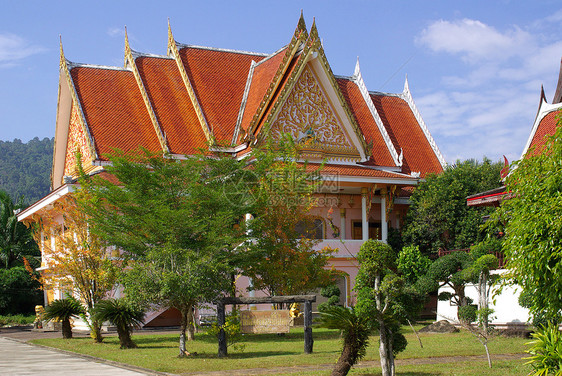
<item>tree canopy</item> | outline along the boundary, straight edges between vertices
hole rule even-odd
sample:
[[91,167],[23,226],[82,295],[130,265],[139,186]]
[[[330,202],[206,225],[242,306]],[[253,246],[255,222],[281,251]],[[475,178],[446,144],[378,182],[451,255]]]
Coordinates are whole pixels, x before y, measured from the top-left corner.
[[25,144],[17,138],[12,141],[0,141],[0,190],[5,190],[12,198],[18,198],[23,197],[24,204],[28,205],[35,202],[49,193],[50,181],[50,174],[53,161],[53,138],[45,138],[42,140],[36,137]]
[[484,214],[491,212],[490,208],[469,208],[466,204],[466,197],[473,194],[496,188],[501,184],[500,177],[501,163],[493,163],[486,158],[482,163],[473,160],[459,161],[455,164],[447,167],[441,175],[429,175],[414,191],[411,197],[411,205],[408,211],[403,231],[403,236],[405,244],[417,245],[423,254],[435,253],[440,249],[458,249],[467,248],[476,243],[483,237],[480,231],[481,219]]
[[515,163],[511,173],[507,178],[506,186],[511,198],[504,201],[494,217],[505,225],[505,236],[503,245],[509,277],[522,288],[528,300],[528,305],[533,315],[542,314],[554,319],[562,311],[562,301],[560,297],[562,289],[562,210],[562,121],[559,117],[557,131],[548,138],[545,147],[538,152],[531,149],[523,159]]
[[275,145],[266,145],[261,149],[254,152],[251,173],[253,177],[249,189],[252,198],[249,210],[255,217],[247,223],[251,240],[247,244],[248,257],[243,273],[253,279],[253,289],[266,291],[271,295],[297,295],[313,291],[332,282],[332,272],[325,268],[332,249],[318,250],[314,247],[319,241],[315,236],[314,218],[309,213],[314,204],[314,194],[320,182],[319,167],[311,168],[306,163],[298,163],[298,148],[289,137]]
[[240,221],[246,208],[235,205],[224,191],[237,182],[243,163],[231,158],[201,154],[181,160],[145,152],[136,155],[116,154],[110,157],[112,164],[107,169],[119,182],[113,183],[99,176],[83,177],[82,187],[89,199],[79,203],[89,217],[93,232],[110,244],[120,248],[129,267],[121,279],[127,299],[143,305],[154,304],[177,308],[182,314],[180,345],[180,356],[186,355],[185,342],[186,329],[193,327],[193,308],[203,302],[209,302],[232,291],[232,276],[235,272],[233,260],[244,229]]

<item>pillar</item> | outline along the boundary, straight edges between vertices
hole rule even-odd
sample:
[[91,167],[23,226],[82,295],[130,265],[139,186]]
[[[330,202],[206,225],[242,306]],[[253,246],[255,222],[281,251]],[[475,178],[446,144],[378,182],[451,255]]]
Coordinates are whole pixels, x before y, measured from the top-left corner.
[[381,238],[382,242],[387,243],[388,233],[388,220],[386,214],[386,195],[387,191],[384,187],[382,190],[381,188],[381,203],[380,208],[381,206]]
[[344,208],[340,208],[340,238],[341,240],[345,240],[346,238],[346,209]]
[[369,237],[369,228],[367,212],[367,200],[368,192],[367,188],[361,188],[361,199],[362,207],[361,205],[362,221],[362,239],[363,241],[367,241]]

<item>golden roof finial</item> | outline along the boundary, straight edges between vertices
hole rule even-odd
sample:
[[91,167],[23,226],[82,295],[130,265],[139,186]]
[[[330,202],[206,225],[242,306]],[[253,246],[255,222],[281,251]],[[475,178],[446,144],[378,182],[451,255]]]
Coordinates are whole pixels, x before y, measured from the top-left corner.
[[307,33],[306,26],[303,14],[303,10],[301,9],[300,17],[295,32],[296,35],[303,33]]
[[60,54],[60,58],[59,67],[62,68],[66,66],[66,59],[64,53],[62,41],[62,36],[63,35],[59,34],[59,38]]
[[124,67],[127,67],[127,64],[130,59],[132,56],[132,52],[129,41],[127,29],[126,24],[124,28],[125,32],[125,50],[124,63]]
[[177,49],[176,43],[174,39],[171,27],[170,19],[168,16],[168,44],[167,49],[168,55],[174,54]]
[[315,40],[318,38],[318,32],[315,21],[315,17],[313,17],[313,21],[310,32],[310,39]]

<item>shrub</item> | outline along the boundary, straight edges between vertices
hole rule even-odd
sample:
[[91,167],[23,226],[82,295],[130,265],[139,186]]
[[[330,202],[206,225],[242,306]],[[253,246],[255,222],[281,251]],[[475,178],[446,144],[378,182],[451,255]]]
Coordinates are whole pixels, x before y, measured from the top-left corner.
[[536,332],[532,334],[534,340],[528,343],[532,346],[526,352],[532,355],[526,359],[530,360],[525,364],[530,364],[533,368],[532,376],[544,376],[552,374],[557,375],[562,375],[562,336],[557,324],[549,323],[548,325],[541,328]]

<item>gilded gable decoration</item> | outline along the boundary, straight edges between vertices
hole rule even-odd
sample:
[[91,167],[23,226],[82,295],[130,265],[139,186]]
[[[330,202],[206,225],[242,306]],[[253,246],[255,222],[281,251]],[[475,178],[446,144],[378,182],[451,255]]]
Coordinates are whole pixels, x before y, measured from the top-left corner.
[[340,157],[359,158],[359,154],[343,130],[340,122],[310,68],[306,67],[297,81],[282,107],[275,121],[270,128],[270,137],[274,140],[279,140],[284,133],[289,134],[302,146],[305,153],[313,155],[317,152],[321,154],[329,154]]
[[83,164],[87,171],[88,167],[84,162],[88,162],[89,163],[95,159],[93,155],[90,152],[86,136],[80,122],[80,116],[78,107],[75,104],[72,109],[69,125],[69,133],[66,151],[64,175],[69,176],[77,176],[78,172],[77,173],[78,162],[76,159],[77,153],[80,153]]

